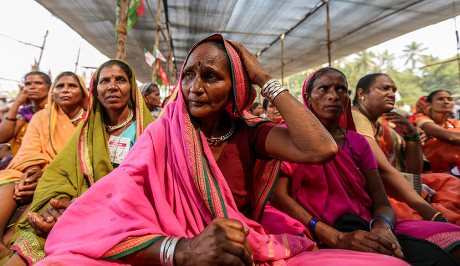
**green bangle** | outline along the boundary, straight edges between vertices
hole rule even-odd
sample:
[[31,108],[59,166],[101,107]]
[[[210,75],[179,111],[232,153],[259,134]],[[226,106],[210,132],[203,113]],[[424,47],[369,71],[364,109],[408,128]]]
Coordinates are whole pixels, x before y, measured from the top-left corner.
[[13,121],[13,122],[18,120],[15,118],[10,118],[5,116],[4,119],[9,121]]
[[404,137],[405,142],[406,141],[417,142],[421,141],[420,134],[421,133],[417,131],[416,133],[409,136],[408,136],[403,133]]

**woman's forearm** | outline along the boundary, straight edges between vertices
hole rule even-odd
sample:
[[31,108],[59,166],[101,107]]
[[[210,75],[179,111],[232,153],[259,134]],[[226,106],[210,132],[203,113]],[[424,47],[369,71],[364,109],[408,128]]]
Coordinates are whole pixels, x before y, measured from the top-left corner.
[[406,142],[405,151],[405,155],[407,170],[408,173],[420,175],[422,173],[423,169],[423,153],[422,148],[420,142]]
[[301,103],[288,92],[282,92],[275,98],[273,102],[283,118],[287,126],[288,134],[287,134],[292,143],[293,151],[297,154],[293,157],[300,163],[304,163],[321,164],[329,161],[334,157],[338,150],[337,146],[333,138],[314,115],[311,111],[310,111]]
[[4,118],[0,124],[0,143],[8,142],[9,141],[14,137],[14,133],[17,121],[16,120],[16,119],[20,105],[15,102],[4,117]]
[[382,151],[374,139],[366,137],[376,159],[379,170],[379,173],[386,191],[388,195],[389,195],[400,201],[404,202],[419,213],[425,220],[430,220],[432,216],[436,213],[436,210],[432,207],[417,193],[413,187],[394,167],[390,165]]

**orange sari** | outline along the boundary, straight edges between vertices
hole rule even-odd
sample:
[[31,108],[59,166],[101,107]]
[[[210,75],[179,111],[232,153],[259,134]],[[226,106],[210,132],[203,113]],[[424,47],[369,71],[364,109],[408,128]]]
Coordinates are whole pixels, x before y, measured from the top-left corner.
[[[436,138],[429,138],[423,146],[423,150],[426,157],[429,161],[431,165],[433,172],[448,172],[453,168],[460,165],[460,146],[451,144]],[[450,131],[460,132],[460,128],[458,126],[458,120],[452,119],[448,119],[445,128]],[[432,119],[426,116],[423,116],[416,119],[417,127],[420,127],[426,123],[435,123]]]
[[[425,174],[421,174],[422,183],[428,186],[437,193],[428,197],[428,192],[422,190],[422,197],[428,201],[432,207],[439,211],[451,222],[460,225],[460,180],[457,178],[449,174],[439,173],[429,173]],[[375,139],[384,152],[392,151],[394,155],[387,155],[387,158],[393,166],[400,171],[405,168],[404,153],[404,142],[403,138],[387,125],[384,123],[378,123],[382,130],[376,130]],[[423,218],[414,210],[405,203],[389,197],[390,202],[395,212],[396,216],[400,219],[410,219],[423,220]],[[400,146],[400,150],[395,148]],[[399,152],[399,156],[395,154]],[[393,157],[393,161],[389,160]],[[399,157],[400,161],[397,162]]]

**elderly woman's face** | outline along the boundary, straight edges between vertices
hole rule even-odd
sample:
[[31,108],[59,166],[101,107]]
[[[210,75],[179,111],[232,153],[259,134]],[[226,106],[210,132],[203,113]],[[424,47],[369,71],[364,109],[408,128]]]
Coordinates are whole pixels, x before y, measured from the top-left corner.
[[306,101],[311,107],[318,118],[328,120],[334,120],[339,119],[344,112],[349,100],[348,95],[348,87],[345,78],[340,73],[330,70],[323,73],[314,81],[314,85],[312,90],[310,96],[306,95]]
[[374,82],[370,85],[368,94],[363,95],[365,98],[363,103],[370,109],[375,110],[375,113],[379,113],[382,114],[390,111],[394,108],[395,98],[395,93],[397,89],[392,79],[385,75],[380,75],[375,78]]
[[186,104],[191,115],[195,117],[205,117],[216,112],[223,111],[229,99],[229,96],[232,86],[229,60],[226,54],[210,43],[203,43],[194,49],[184,67],[181,84]]
[[454,105],[454,102],[452,97],[448,92],[444,91],[438,91],[434,96],[430,105],[431,109],[431,112],[440,113],[451,113]]
[[67,75],[62,76],[57,80],[53,90],[53,96],[54,100],[57,104],[61,106],[66,107],[78,106],[82,104],[83,93],[78,81],[74,77]]
[[123,110],[127,105],[129,101],[130,97],[131,85],[127,75],[123,69],[117,65],[109,65],[100,70],[99,79],[97,85],[97,97],[101,103],[106,109],[113,110]]

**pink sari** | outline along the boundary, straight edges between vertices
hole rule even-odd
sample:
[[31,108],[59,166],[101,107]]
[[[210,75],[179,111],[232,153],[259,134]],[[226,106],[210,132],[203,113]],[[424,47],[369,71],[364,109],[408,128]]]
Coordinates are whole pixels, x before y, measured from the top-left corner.
[[[339,147],[339,151],[335,158],[326,164],[318,165],[294,164],[283,162],[282,171],[291,177],[291,184],[290,195],[312,215],[319,218],[332,227],[338,218],[346,212],[356,215],[369,222],[372,217],[371,210],[372,202],[365,189],[366,181],[360,170],[356,166],[352,158],[357,153],[360,160],[373,155],[369,147],[366,152],[357,150],[360,142],[367,143],[364,137],[358,138],[350,138],[347,131],[347,138],[354,152],[347,152]],[[405,234],[413,237],[427,240],[439,246],[448,252],[460,244],[460,227],[456,225],[447,223],[412,220],[398,219],[395,228],[394,234]],[[261,222],[267,232],[276,233],[283,231],[295,233],[305,231],[309,234],[307,229],[300,223],[284,223],[282,227],[275,225],[272,221],[287,219],[285,214],[281,215],[274,207],[270,206],[266,208],[264,216]],[[339,126],[348,130],[356,131],[349,103],[345,112],[339,120]],[[306,86],[315,72],[306,79],[303,88],[303,94],[306,94]],[[304,102],[304,106],[310,107]]]

